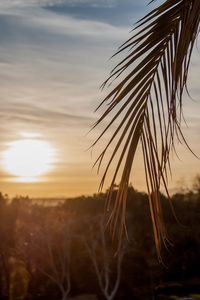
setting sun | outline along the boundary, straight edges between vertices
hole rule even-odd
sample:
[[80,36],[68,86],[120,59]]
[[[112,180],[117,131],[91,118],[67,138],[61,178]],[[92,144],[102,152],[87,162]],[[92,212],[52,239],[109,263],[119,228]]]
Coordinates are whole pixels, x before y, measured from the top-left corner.
[[55,161],[55,151],[52,147],[48,142],[34,139],[24,139],[9,143],[9,148],[3,152],[3,164],[6,171],[11,174],[16,176],[16,180],[21,181],[39,181],[38,177],[46,173],[52,169]]

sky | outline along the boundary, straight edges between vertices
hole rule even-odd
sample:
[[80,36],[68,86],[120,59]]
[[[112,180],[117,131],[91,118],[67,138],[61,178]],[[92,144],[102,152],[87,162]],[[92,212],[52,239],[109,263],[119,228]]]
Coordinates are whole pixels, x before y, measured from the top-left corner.
[[[101,127],[89,132],[92,125],[98,119],[100,112],[94,113],[95,109],[106,94],[106,90],[101,91],[100,86],[120,58],[109,59],[115,52],[118,47],[131,36],[130,31],[136,21],[153,8],[152,4],[147,6],[148,1],[122,0],[0,0],[0,113],[1,117],[0,128],[0,191],[11,196],[20,195],[28,195],[32,197],[69,197],[97,193],[102,173],[98,175],[96,169],[92,167],[99,152],[108,137],[106,134],[101,143],[91,151],[88,149],[100,132]],[[33,180],[24,180],[5,167],[5,154],[20,140],[24,148],[27,140],[35,140],[47,145],[49,150],[54,158],[49,162],[51,166],[48,171]],[[200,55],[197,42],[192,59],[188,85],[193,101],[185,95],[184,100],[184,112],[187,122],[187,126],[183,122],[183,131],[193,151],[200,157],[200,103],[199,94]],[[190,186],[194,176],[200,172],[200,161],[196,158],[183,146],[178,146],[178,152],[180,159],[172,158],[173,177],[168,184],[172,192],[177,186]],[[145,190],[145,184],[141,154],[138,152],[133,168],[131,180],[134,187],[139,190]],[[38,156],[36,148],[29,159],[34,161]],[[109,180],[113,170],[112,166],[105,185],[105,190],[109,185]],[[21,150],[21,156],[25,155]]]

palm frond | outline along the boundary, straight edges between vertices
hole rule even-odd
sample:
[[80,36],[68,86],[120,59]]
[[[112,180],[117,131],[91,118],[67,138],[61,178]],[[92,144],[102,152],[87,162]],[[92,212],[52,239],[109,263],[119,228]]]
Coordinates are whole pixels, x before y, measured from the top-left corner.
[[167,187],[167,180],[170,169],[170,151],[175,148],[175,140],[177,139],[181,142],[185,142],[181,129],[183,91],[186,87],[187,77],[193,46],[198,33],[200,18],[200,0],[168,0],[153,10],[138,22],[133,36],[121,46],[115,55],[127,50],[131,51],[112,71],[108,79],[104,82],[103,87],[112,80],[126,74],[100,104],[98,108],[107,102],[107,108],[94,126],[98,126],[102,121],[114,113],[113,117],[94,144],[110,129],[111,125],[123,116],[113,135],[100,155],[96,162],[100,166],[107,150],[118,136],[118,139],[104,173],[100,186],[102,189],[108,169],[119,152],[119,157],[110,187],[108,199],[108,205],[110,205],[117,175],[122,167],[123,171],[116,198],[114,202],[110,219],[114,234],[118,225],[121,226],[121,238],[125,224],[126,200],[131,170],[136,150],[141,142],[149,199],[149,203],[157,252],[160,259],[162,241],[166,244],[167,236],[163,221],[160,199],[160,187],[162,183],[170,200]]

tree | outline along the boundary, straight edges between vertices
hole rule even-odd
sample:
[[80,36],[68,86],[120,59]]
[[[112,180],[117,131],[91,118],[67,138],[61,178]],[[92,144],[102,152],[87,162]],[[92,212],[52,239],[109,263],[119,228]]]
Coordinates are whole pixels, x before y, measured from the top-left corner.
[[198,174],[197,176],[196,174],[193,185],[193,189],[195,190],[199,197],[200,193],[200,175]]
[[1,293],[0,291],[1,296],[8,296],[10,292],[11,284],[12,271],[11,259],[15,254],[15,233],[14,228],[16,227],[18,210],[17,210],[14,203],[9,204],[7,195],[2,195],[0,192],[0,237],[1,241],[0,250],[0,267]]
[[[120,249],[115,258],[109,246],[104,226],[105,220],[103,216],[99,216],[91,224],[91,220],[88,221],[88,232],[82,238],[84,244],[87,250],[93,265],[100,289],[106,300],[111,300],[115,297],[119,287],[121,276],[121,268],[123,259],[125,252],[125,243]],[[113,277],[113,266],[114,264],[116,274]]]
[[118,224],[121,228],[120,239],[121,240],[125,225],[126,201],[131,169],[135,154],[140,143],[142,149],[147,188],[149,197],[149,203],[157,252],[159,258],[162,242],[167,242],[167,236],[162,216],[162,210],[160,200],[160,186],[163,185],[170,201],[167,185],[167,180],[170,169],[170,153],[175,150],[175,140],[185,143],[189,148],[181,130],[183,92],[188,89],[186,85],[189,66],[194,43],[198,34],[200,18],[200,0],[167,0],[162,4],[154,9],[137,23],[134,35],[119,48],[117,54],[129,49],[130,53],[113,69],[110,76],[104,83],[102,87],[108,84],[111,80],[120,77],[123,73],[125,75],[112,91],[102,101],[97,109],[107,102],[106,109],[94,126],[98,126],[104,119],[110,120],[93,145],[108,131],[113,123],[119,120],[117,127],[104,149],[96,160],[99,169],[109,147],[118,137],[100,184],[100,190],[103,186],[106,175],[111,164],[119,153],[119,157],[110,187],[108,198],[108,206],[111,201],[116,179],[122,167],[122,173],[117,195],[114,201],[111,216],[111,223],[115,235]]
[[39,224],[35,224],[31,229],[29,241],[26,245],[27,248],[29,248],[31,261],[32,263],[38,271],[52,282],[57,288],[61,295],[61,300],[67,300],[71,289],[70,255],[71,251],[70,247],[71,245],[72,226],[71,219],[65,214],[60,214],[59,218],[56,218],[56,214],[54,215],[49,215],[50,219],[46,220],[44,224]]

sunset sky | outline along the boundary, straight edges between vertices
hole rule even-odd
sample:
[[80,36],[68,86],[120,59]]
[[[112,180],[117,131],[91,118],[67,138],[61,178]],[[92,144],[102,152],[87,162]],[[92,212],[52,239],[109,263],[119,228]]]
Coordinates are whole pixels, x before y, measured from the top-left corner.
[[[96,169],[92,170],[92,166],[106,138],[92,151],[88,149],[100,132],[100,128],[88,133],[92,125],[98,118],[100,112],[93,113],[107,91],[100,92],[99,87],[120,58],[109,59],[118,47],[128,38],[135,22],[151,9],[153,5],[146,6],[148,0],[0,0],[0,113],[1,117],[0,128],[0,191],[11,196],[18,195],[28,195],[32,197],[53,197],[87,195],[97,192],[101,176],[96,174]],[[187,126],[183,122],[183,131],[193,151],[200,157],[200,55],[197,42],[194,50],[190,70],[188,86],[192,99],[185,95],[184,110]],[[15,158],[11,157],[18,146],[23,148],[30,147],[34,150],[30,160],[40,158],[37,152],[39,148],[33,149],[31,141],[39,141],[38,145],[46,149],[41,159],[47,160],[47,165],[41,173],[32,180],[23,180],[23,176],[12,170]],[[200,172],[200,161],[196,158],[183,146],[178,146],[179,161],[175,156],[172,162],[173,177],[169,184],[171,191],[179,184],[190,186],[195,175]],[[133,186],[140,190],[145,190],[142,159],[139,152],[134,167],[132,180]],[[21,157],[25,155],[22,149],[20,153]],[[104,187],[109,185],[109,178]]]

